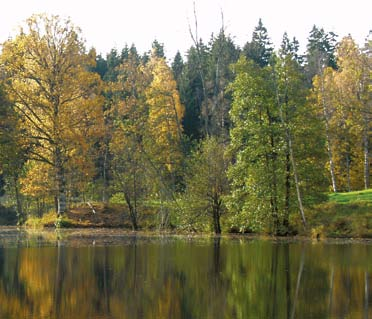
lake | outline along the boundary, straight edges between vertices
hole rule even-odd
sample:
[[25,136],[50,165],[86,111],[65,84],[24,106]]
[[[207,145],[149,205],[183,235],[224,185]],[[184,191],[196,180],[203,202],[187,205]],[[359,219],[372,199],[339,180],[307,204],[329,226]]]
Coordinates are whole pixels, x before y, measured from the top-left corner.
[[215,238],[179,236],[148,236],[125,233],[119,230],[77,230],[38,232],[30,233],[12,228],[0,228],[0,318],[64,318],[68,319],[159,318],[203,318],[372,318],[372,242],[338,241],[315,242],[278,239],[263,239],[252,237]]

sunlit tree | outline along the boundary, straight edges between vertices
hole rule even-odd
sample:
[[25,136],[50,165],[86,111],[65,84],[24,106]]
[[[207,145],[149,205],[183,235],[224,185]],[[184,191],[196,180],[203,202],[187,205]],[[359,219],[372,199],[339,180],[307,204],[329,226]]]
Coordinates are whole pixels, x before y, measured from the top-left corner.
[[[57,16],[35,15],[26,21],[26,25],[22,27],[16,37],[4,42],[1,60],[5,73],[6,80],[6,90],[20,117],[25,136],[29,144],[29,160],[44,163],[52,167],[54,184],[58,204],[57,213],[60,217],[66,210],[66,177],[69,161],[77,155],[88,154],[90,146],[100,134],[102,123],[102,99],[99,94],[100,79],[98,75],[87,70],[95,64],[95,52],[86,53],[83,41],[80,36],[80,30],[68,20],[63,20]],[[92,159],[86,156],[87,161]]]

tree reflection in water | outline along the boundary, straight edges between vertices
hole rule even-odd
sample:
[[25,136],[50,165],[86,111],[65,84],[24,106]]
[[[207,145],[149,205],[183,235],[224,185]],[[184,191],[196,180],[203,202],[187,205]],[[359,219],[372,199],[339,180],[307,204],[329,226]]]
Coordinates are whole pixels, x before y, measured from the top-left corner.
[[57,241],[57,245],[15,245],[0,247],[0,318],[243,318],[372,318],[371,296],[372,244],[334,244],[285,242],[223,238],[203,239],[161,238],[146,240],[139,237],[127,237],[124,242],[101,246],[84,244],[71,246],[66,242]]

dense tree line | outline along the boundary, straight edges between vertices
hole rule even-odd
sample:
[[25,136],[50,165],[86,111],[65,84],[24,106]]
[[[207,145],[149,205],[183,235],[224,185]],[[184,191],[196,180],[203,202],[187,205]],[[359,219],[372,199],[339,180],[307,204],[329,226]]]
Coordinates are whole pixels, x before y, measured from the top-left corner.
[[210,229],[219,234],[222,229],[240,231],[262,230],[276,234],[290,234],[293,230],[293,220],[301,220],[306,227],[306,210],[323,199],[327,191],[347,191],[370,187],[370,139],[372,44],[368,40],[362,48],[349,36],[337,41],[337,35],[314,26],[309,35],[306,53],[300,54],[298,41],[285,33],[279,50],[273,47],[267,30],[260,19],[249,41],[240,49],[223,28],[206,43],[192,35],[194,44],[183,57],[178,51],[172,62],[167,63],[163,45],[155,40],[150,51],[140,54],[134,45],[112,50],[105,56],[96,55],[94,48],[87,52],[79,30],[71,21],[52,16],[34,15],[17,36],[4,42],[0,58],[1,72],[0,103],[0,155],[2,203],[14,207],[20,224],[30,215],[41,215],[55,207],[59,220],[74,203],[90,201],[116,202],[126,206],[133,229],[140,228],[143,214],[150,214],[158,228],[178,228],[198,231]]

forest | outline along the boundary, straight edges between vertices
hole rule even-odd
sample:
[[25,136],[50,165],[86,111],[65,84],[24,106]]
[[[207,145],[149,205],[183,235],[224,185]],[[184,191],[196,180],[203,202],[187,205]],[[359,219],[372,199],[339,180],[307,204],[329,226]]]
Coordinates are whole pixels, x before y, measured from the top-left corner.
[[[330,193],[360,191],[370,189],[372,86],[372,41],[367,39],[362,47],[350,36],[341,37],[315,25],[309,34],[305,53],[301,53],[299,41],[284,33],[280,48],[275,48],[261,18],[244,46],[239,47],[223,27],[207,41],[197,38],[197,29],[189,31],[193,44],[183,56],[179,51],[171,61],[164,55],[164,45],[155,39],[148,52],[139,53],[134,44],[120,49],[114,48],[105,56],[96,53],[95,48],[87,49],[80,29],[69,20],[57,16],[35,15],[28,19],[17,35],[2,43],[0,59],[0,210],[2,215],[14,216],[15,223],[23,226],[29,219],[52,215],[57,227],[64,226],[68,210],[84,205],[93,208],[94,202],[123,208],[131,229],[151,229],[199,232],[258,232],[276,235],[291,235],[308,226],[308,215],[318,205],[327,201]],[[366,228],[372,228],[367,219]]]

